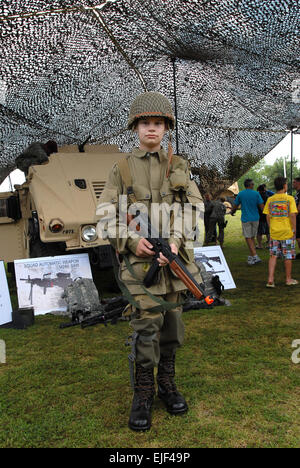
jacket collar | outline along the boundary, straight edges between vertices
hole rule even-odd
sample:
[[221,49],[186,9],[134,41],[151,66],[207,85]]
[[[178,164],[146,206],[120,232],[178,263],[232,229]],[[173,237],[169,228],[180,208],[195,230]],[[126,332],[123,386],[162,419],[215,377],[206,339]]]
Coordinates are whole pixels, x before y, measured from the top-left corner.
[[[134,148],[132,152],[132,153],[135,157],[142,158],[149,154],[150,154],[150,152],[143,150],[142,150],[138,148]],[[161,162],[166,159],[168,159],[167,154],[164,148],[161,148],[157,153]]]

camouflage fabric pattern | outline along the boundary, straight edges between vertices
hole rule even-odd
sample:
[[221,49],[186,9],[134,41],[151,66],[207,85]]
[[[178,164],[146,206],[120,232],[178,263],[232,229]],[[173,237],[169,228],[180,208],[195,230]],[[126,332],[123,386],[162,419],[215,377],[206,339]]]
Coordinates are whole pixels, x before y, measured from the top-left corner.
[[86,278],[78,278],[65,288],[63,293],[61,297],[66,301],[68,309],[68,314],[73,318],[71,319],[79,322],[85,318],[94,316],[104,310],[103,306],[100,303],[98,291],[92,279]]

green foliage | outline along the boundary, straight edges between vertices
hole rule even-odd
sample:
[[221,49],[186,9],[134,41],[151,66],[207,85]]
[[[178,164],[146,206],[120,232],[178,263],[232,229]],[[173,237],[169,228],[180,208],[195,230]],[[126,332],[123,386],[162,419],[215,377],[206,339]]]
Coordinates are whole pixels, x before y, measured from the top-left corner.
[[[248,178],[253,180],[255,184],[255,189],[262,184],[266,184],[269,190],[275,191],[274,183],[274,179],[279,176],[284,176],[284,165],[283,158],[279,158],[271,165],[266,165],[263,160],[260,161],[254,166],[242,177],[238,180],[239,190],[244,190],[244,180]],[[290,179],[291,169],[291,162],[287,160],[286,163],[286,174],[288,181],[288,192],[291,193],[291,183]],[[297,161],[293,161],[293,178],[299,176],[300,169]]]
[[[250,267],[246,263],[248,251],[241,233],[240,216],[228,216],[224,252],[238,289],[225,291],[224,297],[232,303],[231,307],[217,307],[212,310],[189,311],[183,314],[186,332],[184,345],[178,352],[176,371],[176,382],[189,403],[189,412],[182,417],[169,415],[160,400],[156,398],[153,411],[153,425],[150,431],[136,434],[127,427],[132,395],[130,387],[127,356],[128,352],[124,344],[130,329],[128,323],[122,322],[106,327],[99,325],[83,330],[77,327],[64,330],[58,328],[65,318],[48,315],[36,317],[35,325],[25,330],[0,329],[0,338],[7,342],[7,364],[0,365],[0,447],[80,447],[133,448],[254,447],[299,447],[300,434],[299,411],[300,364],[292,364],[292,341],[300,338],[299,289],[285,287],[283,263],[279,261],[276,273],[276,289],[266,289],[268,250],[260,251],[263,263]],[[293,264],[293,277],[300,279],[300,259]]]
[[[260,185],[263,183],[267,183],[265,178],[264,171],[265,165],[263,161],[264,160],[261,160],[240,178],[238,181],[239,191],[244,190],[244,181],[247,179],[251,179],[253,180],[255,185],[255,189]],[[268,184],[267,187],[269,188]]]
[[250,153],[243,156],[236,155],[230,157],[224,170],[224,177],[234,182],[239,178],[241,174],[245,173],[248,169],[253,167],[259,160],[260,158]]

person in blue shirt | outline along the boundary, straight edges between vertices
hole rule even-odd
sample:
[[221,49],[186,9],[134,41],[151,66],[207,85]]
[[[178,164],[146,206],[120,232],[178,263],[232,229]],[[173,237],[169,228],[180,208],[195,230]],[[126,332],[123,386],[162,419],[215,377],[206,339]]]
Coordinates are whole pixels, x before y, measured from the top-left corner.
[[250,254],[248,257],[247,263],[251,266],[262,261],[256,253],[255,238],[257,236],[260,214],[259,208],[263,211],[264,207],[264,203],[260,194],[254,190],[254,183],[252,179],[246,179],[244,182],[245,189],[238,194],[235,200],[231,213],[233,215],[240,204],[241,206],[242,215],[241,217],[243,234],[245,238]]

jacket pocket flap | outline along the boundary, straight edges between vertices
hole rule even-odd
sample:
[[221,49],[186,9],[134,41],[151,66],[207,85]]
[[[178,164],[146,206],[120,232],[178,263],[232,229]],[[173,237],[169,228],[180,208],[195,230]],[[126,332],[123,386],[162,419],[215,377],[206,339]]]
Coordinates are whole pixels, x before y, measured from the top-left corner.
[[99,200],[100,203],[118,203],[118,190],[113,188],[105,188],[102,193]]
[[150,190],[145,187],[141,186],[142,185],[135,184],[134,186],[133,184],[133,189],[136,199],[139,201],[145,200],[150,201],[151,197],[151,195]]

